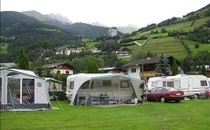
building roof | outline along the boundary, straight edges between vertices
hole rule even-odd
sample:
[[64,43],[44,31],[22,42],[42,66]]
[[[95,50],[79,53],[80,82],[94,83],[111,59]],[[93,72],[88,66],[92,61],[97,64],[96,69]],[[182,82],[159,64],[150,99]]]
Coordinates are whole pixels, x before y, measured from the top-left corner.
[[105,68],[100,68],[98,69],[99,71],[107,73],[109,71],[115,71],[116,70],[120,72],[125,72],[125,70],[121,68],[113,67],[103,67]]
[[57,62],[50,64],[46,64],[41,67],[45,69],[54,68],[59,68],[63,66],[64,65],[68,66],[73,69],[77,69],[75,67],[70,64],[66,62]]
[[[123,67],[125,67],[136,66],[144,64],[143,65],[153,64],[157,64],[158,63],[160,58],[159,57],[155,57],[151,58],[149,57],[145,59],[140,59],[134,60],[122,66]],[[165,56],[165,59],[168,59],[169,63],[169,64],[173,65],[172,64],[174,57],[172,56]],[[179,61],[175,59],[177,64],[180,65],[180,62]]]
[[142,59],[134,60],[122,66],[125,67],[136,66],[144,64],[145,65],[150,64],[154,64],[158,63],[159,59],[160,58],[145,58],[147,59]]

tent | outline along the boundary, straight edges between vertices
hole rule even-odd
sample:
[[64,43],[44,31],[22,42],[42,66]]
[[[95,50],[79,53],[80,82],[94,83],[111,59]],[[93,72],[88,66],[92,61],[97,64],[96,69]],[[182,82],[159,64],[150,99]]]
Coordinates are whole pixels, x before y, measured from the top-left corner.
[[67,79],[66,91],[66,95],[69,100],[71,105],[78,104],[99,104],[97,105],[117,104],[132,103],[133,99],[136,103],[137,100],[141,100],[139,87],[141,83],[145,83],[141,80],[133,77],[130,77],[126,75],[113,73],[93,74],[88,74],[80,73],[82,74],[77,74],[68,76]]
[[52,78],[48,77],[46,77],[45,80],[47,84],[48,91],[62,91],[62,81]]
[[33,71],[16,69],[1,68],[0,71],[0,102],[1,106],[0,109],[3,110],[32,110],[49,109],[51,105],[50,104],[49,96],[45,80],[42,78],[37,76]]

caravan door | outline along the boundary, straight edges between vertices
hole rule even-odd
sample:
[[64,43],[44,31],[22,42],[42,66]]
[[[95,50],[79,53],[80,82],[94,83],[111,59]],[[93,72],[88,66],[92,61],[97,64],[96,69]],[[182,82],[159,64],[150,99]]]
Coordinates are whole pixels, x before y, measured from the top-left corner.
[[190,95],[194,95],[193,90],[193,78],[192,77],[188,77],[187,81],[188,83],[188,89],[186,93],[185,94],[185,95],[190,96]]

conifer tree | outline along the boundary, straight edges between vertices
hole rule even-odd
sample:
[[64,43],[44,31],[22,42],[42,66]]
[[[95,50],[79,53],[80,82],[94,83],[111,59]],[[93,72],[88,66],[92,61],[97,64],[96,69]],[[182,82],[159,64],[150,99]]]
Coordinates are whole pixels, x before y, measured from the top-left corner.
[[203,66],[202,64],[201,73],[202,75],[207,76],[207,71],[204,64]]
[[24,49],[22,48],[21,48],[19,56],[19,59],[18,64],[19,62],[18,67],[20,69],[24,69],[28,70],[29,68],[29,64],[28,57]]
[[173,76],[178,74],[178,67],[175,59],[173,59],[172,70],[172,74]]
[[170,66],[168,62],[169,62],[168,59],[166,59],[163,54],[163,52],[160,57],[159,61],[157,65],[156,70],[155,70],[159,77],[160,76],[169,76],[170,74]]

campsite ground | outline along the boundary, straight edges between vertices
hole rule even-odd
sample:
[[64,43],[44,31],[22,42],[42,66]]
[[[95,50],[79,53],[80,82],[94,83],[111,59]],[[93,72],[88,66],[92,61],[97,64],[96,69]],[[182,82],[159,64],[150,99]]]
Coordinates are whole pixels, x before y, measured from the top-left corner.
[[[1,130],[72,130],[94,129],[119,130],[119,129],[144,130],[205,130],[210,128],[210,100],[205,99],[203,100],[196,100],[182,101],[179,103],[165,103],[149,102],[145,102],[144,105],[140,104],[135,106],[128,106],[106,107],[79,106],[71,106],[66,102],[60,102],[63,109],[52,109],[48,111],[19,112],[5,111],[1,111],[0,122],[0,126]],[[53,102],[53,107],[59,107],[58,102]]]

